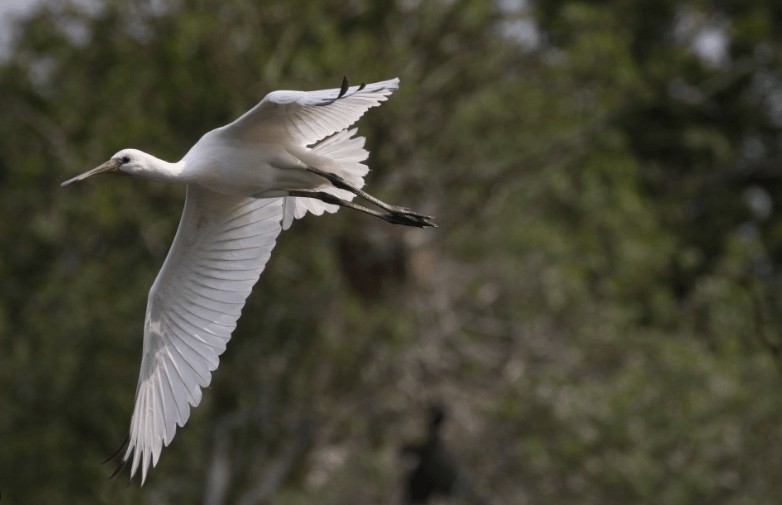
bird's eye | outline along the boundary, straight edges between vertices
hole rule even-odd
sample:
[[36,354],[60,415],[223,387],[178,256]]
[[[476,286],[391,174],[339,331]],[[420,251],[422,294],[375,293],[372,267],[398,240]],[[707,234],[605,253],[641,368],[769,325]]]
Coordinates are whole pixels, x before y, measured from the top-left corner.
[[130,158],[129,156],[125,156],[121,158],[121,162],[124,164],[126,164],[130,162]]

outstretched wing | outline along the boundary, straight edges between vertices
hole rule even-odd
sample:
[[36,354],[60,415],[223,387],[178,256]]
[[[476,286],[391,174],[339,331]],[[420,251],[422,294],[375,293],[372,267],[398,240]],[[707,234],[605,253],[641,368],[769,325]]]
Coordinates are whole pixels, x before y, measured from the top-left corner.
[[286,90],[274,91],[265,96],[262,101],[232,123],[217,130],[233,137],[260,142],[272,142],[291,143],[307,146],[345,129],[357,121],[367,110],[380,104],[398,87],[399,79],[395,78],[390,80],[364,85],[349,87],[345,79],[342,88],[305,92]]
[[201,388],[207,386],[238,320],[245,301],[268,261],[281,227],[282,199],[255,199],[223,195],[189,184],[183,215],[171,249],[149,293],[144,331],[143,354],[134,410],[130,427],[129,444],[122,460],[127,461],[133,455],[131,477],[141,467],[143,485],[150,464],[156,465],[163,446],[167,446],[174,437],[177,425],[183,426],[188,419],[191,406],[196,407],[201,401]]

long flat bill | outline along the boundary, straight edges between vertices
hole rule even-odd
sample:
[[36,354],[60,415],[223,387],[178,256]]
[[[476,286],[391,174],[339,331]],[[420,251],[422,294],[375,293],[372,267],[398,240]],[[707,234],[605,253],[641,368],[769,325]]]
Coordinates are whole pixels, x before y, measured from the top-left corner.
[[118,171],[121,161],[116,159],[110,159],[104,163],[75,177],[72,178],[61,183],[61,187],[63,187],[82,180],[94,175],[102,173]]

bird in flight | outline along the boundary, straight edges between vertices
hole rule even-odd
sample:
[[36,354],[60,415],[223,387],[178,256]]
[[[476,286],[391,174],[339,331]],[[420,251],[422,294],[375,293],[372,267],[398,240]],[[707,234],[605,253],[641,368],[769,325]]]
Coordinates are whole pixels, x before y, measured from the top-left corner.
[[[142,486],[150,467],[156,466],[163,447],[171,443],[177,427],[186,424],[191,409],[200,403],[203,387],[207,386],[239,318],[248,295],[265,267],[280,231],[308,212],[317,215],[348,207],[396,224],[418,227],[436,226],[431,217],[386,203],[362,190],[368,153],[352,125],[370,108],[380,105],[398,86],[398,79],[351,87],[345,78],[340,88],[307,92],[284,90],[271,92],[237,120],[204,134],[179,162],[169,163],[137,149],[123,149],[99,166],[62,183],[62,187],[100,173],[119,173],[186,184],[186,197],[182,217],[171,248],[149,292],[144,326],[142,362],[128,438],[116,455],[125,463],[131,460],[131,479],[140,468]],[[354,197],[361,197],[370,207],[353,202]]]

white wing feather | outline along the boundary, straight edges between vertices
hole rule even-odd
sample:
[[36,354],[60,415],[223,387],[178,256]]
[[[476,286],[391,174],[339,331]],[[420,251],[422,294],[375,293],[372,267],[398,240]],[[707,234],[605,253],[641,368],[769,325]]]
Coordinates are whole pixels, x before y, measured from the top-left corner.
[[218,129],[232,137],[261,142],[279,142],[307,146],[345,129],[352,125],[369,109],[385,101],[392,92],[398,88],[399,78],[360,86],[349,87],[345,94],[340,96],[340,88],[307,92],[303,91],[281,90],[269,93],[258,104],[232,123]]
[[[367,159],[370,154],[364,149],[365,137],[352,137],[356,134],[357,128],[343,130],[331,136],[312,147],[311,152],[326,157],[334,161],[337,166],[335,173],[356,187],[360,188],[364,187],[364,177],[370,169],[361,162]],[[325,212],[334,213],[340,208],[336,205],[329,204],[317,199],[298,197],[284,197],[283,212],[283,229],[287,230],[291,225],[294,219],[300,219],[308,212],[317,215],[321,215]],[[346,201],[352,201],[355,195],[348,191],[334,187],[324,181],[324,185],[316,189],[332,194]]]
[[150,464],[156,466],[162,447],[172,442],[177,426],[185,426],[191,408],[200,404],[202,388],[207,386],[238,320],[245,301],[268,261],[281,227],[283,199],[255,199],[222,195],[190,184],[178,231],[165,262],[149,293],[144,333],[143,355],[134,411],[131,422],[129,445],[123,458],[126,462],[133,454],[131,477],[141,467],[143,485]]

